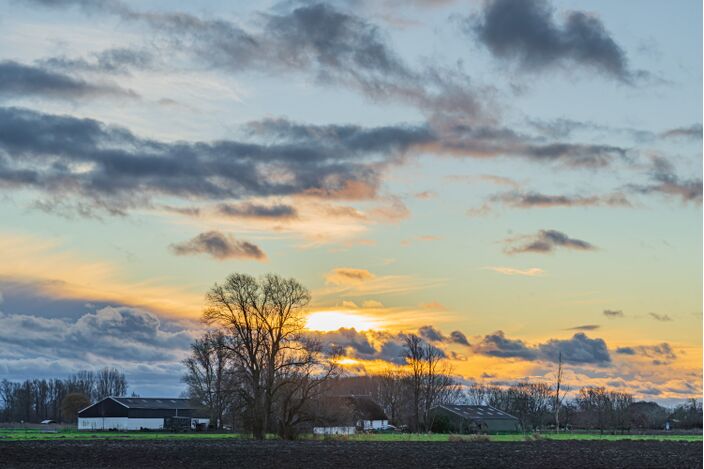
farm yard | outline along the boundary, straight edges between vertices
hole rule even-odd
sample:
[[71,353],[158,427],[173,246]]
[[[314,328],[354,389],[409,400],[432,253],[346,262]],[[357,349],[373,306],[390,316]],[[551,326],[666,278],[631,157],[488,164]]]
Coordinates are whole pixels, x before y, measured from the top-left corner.
[[592,468],[607,467],[611,468],[702,467],[701,441],[678,441],[672,437],[658,441],[653,439],[630,441],[612,436],[607,439],[589,440],[583,438],[560,441],[512,441],[501,439],[495,441],[449,440],[421,441],[378,439],[370,441],[327,439],[317,441],[249,440],[234,438],[224,439],[222,435],[198,435],[136,434],[117,440],[118,435],[103,435],[101,439],[85,433],[86,439],[71,439],[67,433],[64,440],[42,441],[29,439],[0,442],[0,452],[4,468],[50,467],[55,468],[97,468],[139,467],[156,468],[187,467],[275,467],[279,468],[358,467],[488,467],[495,468],[512,467],[537,468],[553,467]]

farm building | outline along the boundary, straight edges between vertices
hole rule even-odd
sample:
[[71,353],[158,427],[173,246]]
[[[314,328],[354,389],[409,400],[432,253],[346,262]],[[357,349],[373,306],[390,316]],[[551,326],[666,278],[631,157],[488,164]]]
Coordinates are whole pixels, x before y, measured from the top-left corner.
[[176,429],[205,429],[209,423],[209,419],[202,416],[198,408],[192,405],[188,399],[166,398],[108,397],[78,412],[78,430],[136,430],[145,429],[158,430],[167,428]]
[[455,433],[488,433],[511,432],[521,431],[521,426],[519,420],[515,417],[491,406],[463,405],[441,405],[431,409],[431,414],[434,420],[434,426],[439,427],[444,427],[443,430]]
[[337,396],[335,397],[327,397],[320,405],[325,407],[335,409],[334,414],[320,420],[313,428],[313,434],[353,434],[359,431],[368,431],[386,429],[389,425],[388,418],[380,405],[368,396]]

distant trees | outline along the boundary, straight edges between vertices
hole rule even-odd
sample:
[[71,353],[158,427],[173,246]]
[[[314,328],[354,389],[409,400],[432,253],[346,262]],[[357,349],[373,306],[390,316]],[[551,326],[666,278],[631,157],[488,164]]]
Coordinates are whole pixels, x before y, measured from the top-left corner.
[[124,374],[115,368],[106,367],[99,370],[96,374],[92,393],[94,401],[98,401],[106,397],[113,396],[125,396],[127,392],[127,382]]
[[82,409],[90,405],[90,401],[83,393],[77,392],[66,394],[66,396],[61,400],[61,409],[63,420],[69,423],[72,423],[77,421],[78,412]]
[[127,392],[127,381],[124,374],[114,368],[106,368],[96,371],[81,370],[65,379],[35,379],[22,382],[14,382],[7,380],[0,381],[0,421],[14,421],[37,422],[48,419],[59,421],[72,421],[76,416],[64,414],[64,399],[69,395],[77,395],[83,398],[81,402],[89,404],[109,395],[124,396]]
[[282,437],[291,438],[295,436],[295,428],[306,419],[307,403],[319,393],[325,381],[337,375],[337,367],[334,358],[323,354],[320,345],[304,336],[304,309],[310,301],[310,293],[294,279],[287,279],[271,274],[259,280],[244,274],[232,274],[221,284],[216,284],[207,294],[203,321],[215,330],[193,345],[191,357],[185,361],[187,370],[184,379],[189,387],[189,394],[202,402],[218,415],[228,406],[231,412],[240,412],[247,427],[256,438],[263,439],[268,431],[275,429]]

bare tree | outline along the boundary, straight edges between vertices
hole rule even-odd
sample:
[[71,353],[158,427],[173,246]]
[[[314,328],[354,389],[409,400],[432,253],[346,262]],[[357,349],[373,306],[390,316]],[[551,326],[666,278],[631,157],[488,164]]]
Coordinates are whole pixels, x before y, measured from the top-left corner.
[[410,368],[410,373],[408,379],[411,394],[413,415],[412,426],[412,431],[417,432],[420,428],[420,423],[422,392],[424,369],[425,348],[422,339],[418,336],[414,334],[405,335],[405,359]]
[[315,409],[311,408],[312,403],[320,399],[327,389],[327,384],[329,380],[339,376],[340,369],[337,362],[338,354],[334,352],[331,357],[325,357],[319,343],[310,339],[302,342],[302,347],[297,353],[298,366],[282,368],[282,372],[278,374],[273,395],[276,396],[274,404],[277,423],[277,432],[282,439],[296,439],[301,424],[314,421],[316,417]]
[[215,423],[217,430],[222,428],[224,414],[233,403],[232,395],[236,388],[233,378],[231,358],[231,352],[226,346],[227,339],[222,331],[207,331],[202,338],[195,340],[191,347],[191,355],[183,361],[186,371],[182,379],[187,386],[187,395],[209,410],[211,421]]
[[259,281],[247,274],[233,274],[221,285],[216,284],[207,294],[207,305],[202,319],[208,324],[220,326],[227,335],[226,346],[232,355],[237,373],[243,384],[239,389],[247,406],[253,435],[259,439],[263,439],[269,426],[272,407],[278,390],[277,379],[306,364],[301,358],[301,353],[305,348],[301,341],[304,324],[303,308],[311,301],[308,291],[294,279],[285,279],[272,274],[267,275]]
[[127,392],[127,382],[125,374],[114,368],[105,367],[97,372],[95,376],[94,398],[97,401],[110,396],[125,396]]
[[92,371],[82,370],[70,376],[67,381],[68,393],[80,393],[86,396],[90,399],[94,397],[95,391],[95,376]]
[[556,433],[557,431],[559,434],[560,426],[560,410],[565,396],[569,388],[563,388],[562,385],[563,372],[562,361],[562,356],[561,351],[558,356],[558,367],[555,379],[555,393],[553,403],[553,409],[554,413]]
[[381,373],[377,395],[378,400],[388,415],[392,424],[397,424],[403,400],[403,373],[397,367],[388,367]]

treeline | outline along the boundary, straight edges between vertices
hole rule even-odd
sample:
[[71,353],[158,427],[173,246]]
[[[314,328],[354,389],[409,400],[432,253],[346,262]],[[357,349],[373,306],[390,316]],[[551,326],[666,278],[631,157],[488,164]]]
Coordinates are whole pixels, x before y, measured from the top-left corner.
[[22,382],[14,382],[6,380],[0,381],[0,422],[40,422],[44,420],[51,420],[68,423],[75,422],[78,410],[108,396],[124,396],[127,392],[128,385],[124,374],[115,368],[106,367],[95,372],[83,370],[71,375],[65,379],[35,379]]

